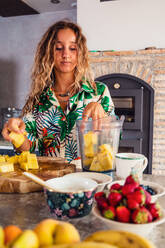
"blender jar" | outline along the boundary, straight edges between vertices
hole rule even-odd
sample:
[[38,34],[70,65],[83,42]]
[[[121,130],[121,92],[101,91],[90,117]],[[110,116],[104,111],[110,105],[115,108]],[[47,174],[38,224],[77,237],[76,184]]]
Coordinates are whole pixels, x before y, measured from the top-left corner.
[[124,116],[121,116],[120,120],[116,120],[116,118],[112,116],[109,116],[104,118],[93,121],[92,119],[87,120],[89,121],[78,120],[77,123],[78,134],[80,154],[81,158],[82,170],[85,171],[101,172],[106,173],[112,173],[115,169],[115,155],[118,151],[120,136],[121,131],[124,120]]

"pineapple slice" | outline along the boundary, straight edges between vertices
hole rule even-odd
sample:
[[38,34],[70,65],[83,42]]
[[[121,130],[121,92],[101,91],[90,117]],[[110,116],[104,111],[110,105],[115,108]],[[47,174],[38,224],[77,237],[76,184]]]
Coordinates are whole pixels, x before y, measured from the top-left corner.
[[102,169],[103,170],[109,170],[113,168],[113,160],[111,154],[106,152],[102,152],[104,153],[98,153],[97,156],[99,162]]
[[28,171],[29,167],[27,162],[23,162],[21,163],[20,164],[20,168],[26,171]]
[[113,152],[112,148],[110,144],[101,144],[103,145],[99,146],[99,150],[100,152],[104,152],[111,153],[112,158],[113,156]]
[[86,157],[85,157],[83,161],[83,165],[86,166],[90,166],[93,160],[93,156],[92,158],[88,157],[90,158]]
[[88,147],[84,147],[84,154],[86,157],[93,158],[95,154],[95,150],[93,145],[92,144]]
[[5,159],[6,162],[8,157],[9,159],[9,155],[4,155],[3,156]]
[[97,137],[96,133],[92,132],[94,131],[89,131],[88,133],[84,134],[84,144],[87,148],[88,147],[92,144],[97,144]]
[[24,134],[19,134],[15,132],[12,131],[9,135],[9,136],[12,140],[13,145],[17,148],[18,148],[24,143],[25,139],[25,138]]
[[90,167],[90,170],[100,171],[111,170],[113,167],[113,151],[110,145],[108,144],[104,144],[100,146],[99,147],[99,151],[95,157],[94,157]]
[[13,163],[5,162],[0,162],[0,172],[4,172],[2,173],[6,172],[10,172],[14,171],[14,167]]
[[18,155],[14,155],[16,156],[7,157],[6,160],[6,162],[9,162],[14,164],[18,163]]
[[5,162],[6,161],[4,156],[2,155],[0,155],[0,162]]
[[22,162],[27,162],[27,156],[31,153],[28,151],[24,151],[19,155],[18,160],[18,161],[21,165]]
[[27,161],[29,169],[38,169],[39,168],[36,154],[29,154],[27,157]]
[[89,131],[88,133],[84,134],[84,155],[87,157],[94,157],[95,153],[95,146],[97,143],[97,137],[96,133],[92,132],[94,131]]
[[102,171],[103,170],[99,161],[97,155],[93,158],[93,160],[89,169],[89,170],[96,171]]

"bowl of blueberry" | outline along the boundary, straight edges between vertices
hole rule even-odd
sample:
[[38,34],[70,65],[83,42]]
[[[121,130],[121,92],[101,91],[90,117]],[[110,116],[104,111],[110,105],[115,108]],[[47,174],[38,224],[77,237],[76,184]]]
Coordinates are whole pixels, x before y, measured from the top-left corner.
[[[165,193],[165,188],[159,184],[157,183],[143,180],[140,182],[140,186],[144,189],[149,193],[151,194],[151,201],[154,202],[160,197],[164,195]],[[109,190],[111,186],[111,185],[115,183],[117,183],[121,185],[123,185],[125,181],[123,180],[116,180],[118,181],[114,181],[108,185]]]
[[154,203],[157,199],[165,194],[165,188],[159,184],[155,183],[156,182],[145,181],[143,180],[140,185],[149,193],[151,194],[152,203],[153,201]]

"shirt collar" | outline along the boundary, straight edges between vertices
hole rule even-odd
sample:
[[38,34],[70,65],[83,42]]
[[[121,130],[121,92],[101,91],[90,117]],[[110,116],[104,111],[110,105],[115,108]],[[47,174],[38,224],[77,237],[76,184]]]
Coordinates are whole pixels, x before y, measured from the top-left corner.
[[[57,99],[53,90],[53,87],[51,86],[47,88],[43,91],[43,92],[41,96],[44,96],[44,99],[46,99],[50,101],[53,105],[59,105],[59,103]],[[78,93],[75,95],[70,98],[71,99],[76,97],[74,96],[78,95],[77,96],[83,92],[83,91],[87,93],[95,93],[95,91],[87,79],[86,82],[83,78],[82,80],[81,87]]]

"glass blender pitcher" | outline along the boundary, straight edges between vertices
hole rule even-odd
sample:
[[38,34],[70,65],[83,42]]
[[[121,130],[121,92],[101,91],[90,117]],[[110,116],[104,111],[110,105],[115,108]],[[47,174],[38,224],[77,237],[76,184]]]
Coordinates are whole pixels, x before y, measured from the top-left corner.
[[111,175],[114,170],[115,172],[115,155],[118,151],[120,136],[124,120],[124,116],[121,116],[120,120],[116,120],[115,116],[109,116],[104,118],[93,121],[91,118],[87,121],[79,120],[77,122],[78,136],[80,153],[81,158],[82,170],[90,172],[100,172],[105,173]]

